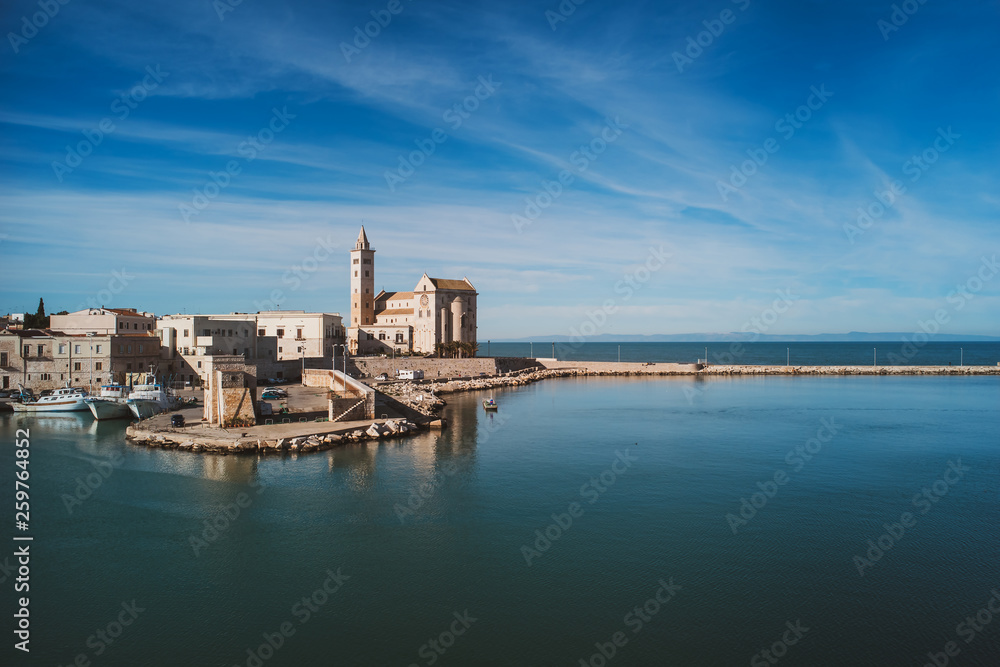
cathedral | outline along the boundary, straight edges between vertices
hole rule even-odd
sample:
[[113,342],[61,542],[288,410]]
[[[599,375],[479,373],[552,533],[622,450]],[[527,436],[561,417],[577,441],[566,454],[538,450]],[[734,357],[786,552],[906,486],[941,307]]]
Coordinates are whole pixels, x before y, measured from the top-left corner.
[[352,354],[396,354],[411,353],[430,354],[435,352],[438,345],[452,342],[476,344],[477,322],[476,290],[466,277],[460,280],[432,278],[425,273],[411,292],[374,292],[375,279],[374,252],[362,226],[354,249],[350,251],[351,261],[351,307],[350,326],[347,331],[349,348]]

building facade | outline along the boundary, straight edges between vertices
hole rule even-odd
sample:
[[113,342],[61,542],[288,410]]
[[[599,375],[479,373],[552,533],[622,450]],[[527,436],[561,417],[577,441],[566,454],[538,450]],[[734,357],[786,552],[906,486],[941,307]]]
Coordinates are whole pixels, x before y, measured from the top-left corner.
[[130,376],[156,370],[160,361],[160,342],[153,332],[102,335],[71,334],[50,330],[0,330],[0,388],[15,389],[19,383],[36,391],[59,388],[68,384],[94,391],[102,385],[112,382],[125,383]]
[[49,329],[70,334],[129,334],[154,331],[156,327],[156,317],[152,313],[140,312],[133,308],[112,309],[108,308],[89,308],[62,315],[52,314],[49,319]]
[[477,344],[477,290],[466,277],[460,280],[432,278],[425,273],[412,291],[374,293],[375,275],[374,252],[362,226],[354,249],[350,251],[351,259],[351,316],[347,342],[353,354],[404,354],[415,353],[428,354],[436,352],[440,344],[455,343],[466,343],[473,347]]
[[335,345],[343,345],[345,332],[340,314],[334,313],[313,313],[302,311],[263,311],[258,313],[231,313],[227,315],[164,315],[157,322],[157,330],[163,346],[164,371],[178,380],[194,385],[206,382],[211,359],[216,356],[242,356],[247,364],[256,364],[258,378],[281,380],[295,378],[308,359],[309,365],[331,366]]

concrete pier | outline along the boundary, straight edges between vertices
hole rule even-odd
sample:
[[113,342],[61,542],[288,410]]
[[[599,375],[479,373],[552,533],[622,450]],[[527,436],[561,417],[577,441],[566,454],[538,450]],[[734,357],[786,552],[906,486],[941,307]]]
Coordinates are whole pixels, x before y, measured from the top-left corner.
[[536,360],[542,368],[550,370],[576,370],[584,374],[653,375],[1000,375],[1000,366],[904,366],[836,365],[832,366],[776,365],[733,365],[619,362],[567,361],[540,358]]

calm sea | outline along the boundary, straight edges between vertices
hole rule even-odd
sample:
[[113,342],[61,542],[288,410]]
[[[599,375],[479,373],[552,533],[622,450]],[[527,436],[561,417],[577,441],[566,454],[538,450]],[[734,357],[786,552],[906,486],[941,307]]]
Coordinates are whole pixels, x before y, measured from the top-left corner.
[[124,443],[123,425],[80,417],[0,417],[2,496],[8,540],[0,564],[13,565],[15,428],[31,429],[31,655],[13,651],[14,573],[3,573],[4,665],[70,665],[80,654],[93,665],[151,666],[454,665],[767,665],[810,665],[923,665],[954,641],[952,665],[1000,665],[1000,598],[1000,378],[994,377],[565,378],[498,392],[499,413],[484,413],[480,393],[449,397],[449,429],[408,439],[279,458],[224,457],[137,448]]
[[995,365],[1000,363],[1000,342],[929,342],[918,336],[914,341],[912,335],[908,341],[863,342],[777,343],[766,342],[750,343],[699,342],[683,343],[554,343],[542,340],[531,343],[497,343],[480,341],[480,356],[549,357],[554,355],[561,360],[651,362],[691,363],[707,357],[714,364],[758,364],[827,365],[919,365]]

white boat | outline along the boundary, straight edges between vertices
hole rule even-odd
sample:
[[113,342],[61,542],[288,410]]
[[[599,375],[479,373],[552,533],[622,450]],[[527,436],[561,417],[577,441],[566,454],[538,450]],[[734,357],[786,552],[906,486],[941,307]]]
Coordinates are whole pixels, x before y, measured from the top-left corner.
[[135,385],[127,398],[126,403],[129,409],[136,418],[144,419],[166,411],[178,409],[182,404],[181,400],[162,384],[155,381],[152,376],[147,376],[145,383]]
[[132,415],[126,402],[129,394],[129,388],[123,385],[113,384],[102,386],[99,395],[86,398],[85,402],[95,419],[100,420],[128,418]]
[[494,410],[498,410],[498,405],[496,401],[491,397],[483,400],[483,406],[485,410],[489,411]]
[[15,402],[10,405],[15,412],[72,412],[87,411],[88,407],[84,400],[88,397],[87,391],[82,388],[66,387],[24,402]]

